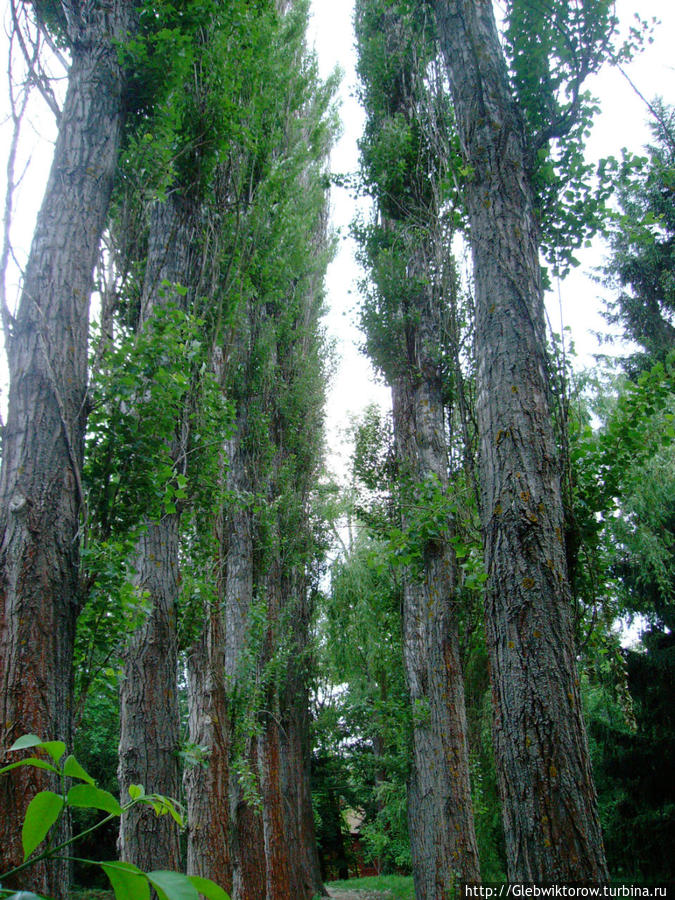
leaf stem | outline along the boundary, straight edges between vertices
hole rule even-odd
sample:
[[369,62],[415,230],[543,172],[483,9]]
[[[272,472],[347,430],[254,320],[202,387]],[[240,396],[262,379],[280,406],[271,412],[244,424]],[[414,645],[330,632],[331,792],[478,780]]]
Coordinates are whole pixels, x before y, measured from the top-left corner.
[[[0,874],[0,882],[18,873],[42,860],[55,857],[57,852],[91,833],[115,818],[120,817],[112,813],[107,816],[85,830],[73,836],[66,841],[52,848],[49,848],[37,856],[30,859],[18,866],[6,872]],[[133,800],[121,808],[125,812],[139,801]]]

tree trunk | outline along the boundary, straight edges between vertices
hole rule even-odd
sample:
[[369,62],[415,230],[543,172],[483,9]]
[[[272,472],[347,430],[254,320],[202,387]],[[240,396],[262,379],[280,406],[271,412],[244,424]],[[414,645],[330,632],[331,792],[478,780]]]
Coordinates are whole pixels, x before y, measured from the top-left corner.
[[481,513],[487,574],[486,629],[495,711],[495,748],[503,807],[509,874],[513,881],[603,881],[607,874],[576,673],[570,599],[563,543],[563,518],[556,450],[552,431],[546,365],[542,291],[533,189],[528,170],[522,118],[511,94],[490,0],[434,0],[464,156],[473,171],[466,188],[476,288],[477,415],[480,440]]
[[[177,687],[177,638],[176,605],[179,589],[180,512],[163,514],[159,521],[145,523],[147,530],[138,543],[134,582],[140,594],[146,593],[149,610],[145,623],[132,635],[124,652],[124,674],[120,687],[120,735],[118,775],[122,794],[126,800],[130,784],[142,784],[147,792],[177,798],[180,790],[179,758],[180,728]],[[172,299],[170,285],[192,286],[192,258],[195,242],[192,211],[174,193],[165,203],[156,203],[152,209],[140,325],[143,329],[154,309]],[[145,869],[175,869],[180,867],[179,830],[169,815],[157,817],[151,807],[139,805],[123,816],[120,824],[119,847],[122,859]],[[174,464],[183,464],[187,447],[187,416],[177,423],[171,453]]]
[[[233,497],[228,509],[226,528],[227,553],[226,560],[226,641],[225,668],[229,705],[229,731],[232,736],[231,747],[247,765],[249,772],[258,772],[256,740],[250,735],[238,736],[239,751],[234,748],[242,674],[241,669],[248,633],[248,620],[253,598],[253,556],[252,513],[245,499],[250,490],[249,479],[249,464],[245,455],[244,444],[247,438],[247,416],[241,410],[237,419],[236,434],[227,442],[229,466],[227,477],[227,486]],[[232,840],[232,900],[266,900],[266,870],[263,825],[260,811],[246,798],[240,775],[234,765],[230,765],[229,812]]]
[[[86,412],[88,316],[93,273],[110,198],[121,134],[123,78],[113,40],[123,38],[130,27],[131,5],[117,2],[105,10],[92,3],[88,21],[73,22],[73,58],[54,157],[27,264],[19,307],[7,341],[10,381],[8,420],[3,432],[3,457],[0,490],[0,713],[5,747],[26,732],[71,743],[72,654],[78,603],[78,535],[82,505],[81,473]],[[44,772],[22,767],[0,780],[0,843],[5,868],[22,861],[20,828],[29,799],[51,782]],[[67,866],[35,866],[22,884],[60,898],[68,889]]]
[[[434,514],[428,503],[435,496],[442,502],[450,483],[441,367],[445,354],[445,310],[453,298],[446,296],[446,253],[440,235],[443,229],[441,213],[451,151],[438,131],[446,102],[433,68],[436,51],[423,6],[362,0],[356,6],[356,25],[364,99],[368,119],[362,147],[363,173],[377,203],[376,240],[363,240],[375,289],[364,305],[364,319],[371,355],[391,385],[395,445],[399,471],[402,529],[410,532],[415,561],[403,573],[402,631],[404,664],[413,717],[413,769],[409,784],[409,820],[415,889],[418,900],[445,900],[457,891],[456,879],[478,881],[479,865],[472,808],[463,679],[459,652],[457,563],[448,531],[428,529],[419,518]],[[383,164],[383,150],[398,133],[405,134],[405,150],[394,171]]]
[[[221,504],[216,514],[214,533],[213,597],[204,612],[203,630],[188,656],[188,689],[189,741],[197,747],[206,749],[207,755],[203,763],[186,767],[184,774],[184,782],[187,804],[187,873],[212,879],[229,893],[232,889],[232,870],[229,811],[230,748],[231,736],[228,721],[225,662],[226,651],[224,614],[226,593],[225,575],[224,511]],[[212,355],[212,367],[219,384],[224,384],[224,357],[219,347]],[[224,481],[224,460],[221,456],[221,477]]]
[[311,612],[311,605],[305,578],[295,571],[285,584],[285,595],[291,604],[290,615],[285,616],[292,634],[291,655],[282,694],[280,740],[281,779],[284,807],[285,841],[291,855],[290,874],[293,899],[310,900],[315,896],[325,894],[320,868],[311,795],[311,749],[309,723],[309,662],[307,658]]
[[186,769],[184,779],[187,801],[188,834],[187,839],[187,874],[210,878],[228,892],[232,891],[232,869],[230,851],[230,834],[228,790],[229,780],[229,740],[225,686],[224,633],[220,605],[208,609],[204,631],[189,655],[188,670],[189,741],[194,745],[207,748],[207,756],[203,764],[192,765]]
[[[280,738],[280,702],[278,681],[267,674],[283,639],[280,620],[281,599],[281,568],[277,558],[268,561],[267,571],[261,581],[266,604],[266,636],[259,665],[267,686],[263,709],[259,711],[261,733],[258,739],[258,756],[266,864],[266,897],[270,900],[297,900],[292,894],[290,879],[290,856],[293,848],[287,845],[281,784]],[[270,542],[278,546],[278,534]]]
[[[457,568],[454,553],[446,538],[426,542],[420,572],[406,571],[403,587],[403,647],[407,681],[413,712],[413,772],[411,781],[409,816],[416,896],[421,900],[444,900],[454,894],[457,874],[463,881],[478,881],[480,877],[472,808],[463,679],[459,650],[457,611]],[[418,323],[409,327],[408,346],[414,358],[408,360],[409,369],[396,379],[392,388],[395,441],[403,478],[434,483],[439,489],[447,489],[448,478],[441,380],[426,354],[436,331],[433,327],[434,311],[428,300],[420,302]],[[402,516],[404,528],[414,515],[403,508]]]
[[[243,790],[235,772],[230,775],[230,817],[232,825],[232,841],[233,875],[232,900],[266,900],[266,864],[262,817],[260,811],[245,799]],[[250,738],[243,756],[247,760],[251,771],[257,771],[257,759],[256,742]]]
[[[147,793],[158,793],[171,797],[178,797],[180,785],[178,758],[179,740],[179,723],[177,689],[177,656],[175,600],[178,592],[178,563],[179,523],[177,515],[167,515],[160,522],[150,524],[138,545],[137,573],[134,582],[139,592],[147,592],[150,608],[145,624],[134,633],[124,654],[124,674],[120,690],[120,739],[118,776],[123,799],[127,801],[130,784],[142,784]],[[121,858],[146,870],[180,868],[179,832],[175,822],[169,815],[157,816],[151,807],[139,804],[123,816],[120,824],[119,849]]]

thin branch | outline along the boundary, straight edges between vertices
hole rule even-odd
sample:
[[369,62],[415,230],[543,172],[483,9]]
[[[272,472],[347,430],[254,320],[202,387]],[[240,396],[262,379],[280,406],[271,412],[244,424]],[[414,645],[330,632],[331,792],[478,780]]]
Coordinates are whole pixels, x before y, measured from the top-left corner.
[[661,126],[664,140],[669,144],[672,151],[675,152],[675,140],[673,137],[672,128],[670,124],[664,117],[662,113],[656,105],[648,100],[641,92],[621,65],[617,65],[618,70],[628,83],[635,93],[645,105],[653,117]]
[[2,247],[0,251],[0,314],[7,343],[11,340],[14,320],[7,303],[7,275],[10,256],[15,260],[11,244],[11,231],[14,197],[18,182],[15,175],[17,153],[23,120],[30,96],[30,88],[28,84],[22,89],[21,100],[18,104],[15,94],[12,65],[14,37],[18,35],[15,29],[10,36],[7,73],[8,78],[11,114],[13,124],[6,169],[7,179],[3,216],[3,224]]
[[[39,26],[30,52],[26,43],[19,19],[15,0],[11,1],[10,7],[13,27],[13,33],[16,37],[27,67],[27,82],[36,87],[58,123],[61,111],[50,84],[50,79],[40,65],[40,37],[47,32]],[[61,54],[57,54],[58,61],[63,61]]]

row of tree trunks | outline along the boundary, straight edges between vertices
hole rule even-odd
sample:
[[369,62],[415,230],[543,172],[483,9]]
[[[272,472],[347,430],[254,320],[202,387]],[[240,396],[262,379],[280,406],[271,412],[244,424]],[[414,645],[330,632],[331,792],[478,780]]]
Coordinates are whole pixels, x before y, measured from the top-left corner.
[[[115,174],[123,120],[124,79],[118,59],[117,45],[132,28],[133,5],[117,0],[110,3],[90,3],[82,8],[62,3],[72,60],[53,161],[26,268],[19,306],[7,337],[10,382],[8,420],[3,432],[3,456],[0,492],[0,726],[4,747],[24,733],[36,733],[44,739],[63,739],[71,747],[72,656],[78,599],[79,531],[83,506],[81,475],[86,414],[88,321],[93,275]],[[23,861],[19,824],[31,797],[50,782],[43,772],[23,767],[0,781],[0,843],[3,868]],[[35,865],[30,874],[29,887],[60,899],[68,890],[67,864]],[[59,838],[66,838],[69,828],[65,818]]]
[[[124,651],[124,670],[120,688],[120,735],[118,776],[123,799],[127,799],[130,784],[142,784],[147,792],[178,798],[180,786],[179,756],[180,734],[177,682],[178,655],[176,609],[179,585],[180,512],[163,514],[158,521],[149,521],[137,547],[133,580],[139,596],[149,606],[146,621],[132,636]],[[164,202],[155,203],[151,209],[149,237],[139,329],[146,327],[156,309],[180,297],[170,286],[194,287],[195,212],[174,193]],[[178,869],[181,861],[178,829],[169,815],[157,816],[148,805],[138,805],[121,819],[119,846],[121,858],[144,869]],[[177,425],[170,453],[175,466],[181,466],[186,458],[188,435],[186,410]]]
[[[458,583],[456,558],[448,539],[441,539],[426,544],[420,572],[406,571],[403,586],[403,645],[405,669],[413,712],[413,761],[408,810],[416,896],[422,900],[444,900],[455,891],[455,880],[479,881],[480,873],[472,807],[463,678],[459,649],[457,601]],[[404,529],[418,512],[407,508],[407,502],[414,504],[414,485],[426,482],[445,492],[448,487],[448,465],[441,378],[433,348],[440,332],[440,301],[431,287],[421,292],[407,332],[408,360],[392,386],[394,434],[401,479],[413,482],[404,488],[402,518]]]
[[490,0],[434,0],[463,153],[473,172],[465,188],[473,252],[476,296],[477,411],[480,445],[481,510],[487,582],[486,629],[495,712],[494,739],[506,837],[509,878],[521,881],[602,881],[607,874],[576,673],[570,597],[564,550],[562,505],[548,388],[538,230],[522,117],[513,99]]

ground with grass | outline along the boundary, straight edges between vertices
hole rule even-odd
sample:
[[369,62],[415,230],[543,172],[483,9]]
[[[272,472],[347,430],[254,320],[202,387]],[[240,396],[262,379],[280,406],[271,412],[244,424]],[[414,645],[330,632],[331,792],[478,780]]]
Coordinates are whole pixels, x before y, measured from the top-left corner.
[[414,900],[412,877],[389,875],[384,876],[369,877],[332,882],[326,885],[327,889],[332,900]]

